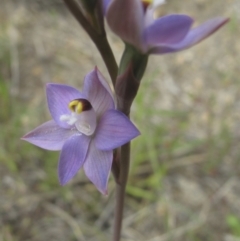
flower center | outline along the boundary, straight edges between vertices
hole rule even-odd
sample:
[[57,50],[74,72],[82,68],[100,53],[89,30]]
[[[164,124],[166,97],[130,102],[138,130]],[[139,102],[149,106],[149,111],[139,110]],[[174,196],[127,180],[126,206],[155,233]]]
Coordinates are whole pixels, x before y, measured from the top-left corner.
[[144,10],[145,12],[147,8],[151,3],[152,5],[153,0],[141,0],[143,5]]
[[69,109],[71,110],[71,114],[64,115],[60,116],[60,120],[66,122],[69,126],[75,125],[75,126],[79,132],[88,136],[92,135],[94,132],[96,128],[97,122],[96,114],[92,107],[91,103],[88,100],[84,99],[76,99],[71,101],[68,105]]
[[152,5],[153,8],[155,8],[159,6],[160,5],[164,4],[165,2],[165,0],[140,0],[142,1],[143,9],[144,7],[144,12],[146,12],[146,11],[150,4],[151,5]]
[[84,99],[76,99],[72,101],[71,101],[68,106],[71,111],[74,112],[78,113],[79,114],[84,111],[87,111],[92,109],[91,103],[88,100]]

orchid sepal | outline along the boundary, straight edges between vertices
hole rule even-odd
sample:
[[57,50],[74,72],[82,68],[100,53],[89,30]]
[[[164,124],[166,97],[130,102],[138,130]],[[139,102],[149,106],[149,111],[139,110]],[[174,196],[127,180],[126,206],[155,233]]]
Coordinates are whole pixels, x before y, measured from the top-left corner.
[[[85,77],[83,91],[81,92],[71,86],[51,83],[47,85],[47,97],[49,110],[54,120],[45,123],[24,136],[22,139],[42,148],[50,150],[61,150],[58,169],[59,181],[61,185],[67,184],[77,173],[82,166],[86,175],[101,193],[107,195],[107,186],[108,180],[111,170],[113,154],[114,149],[138,136],[140,133],[128,118],[122,113],[116,110],[114,99],[110,88],[101,73],[96,68]],[[111,143],[109,136],[114,134],[118,127],[116,119],[119,118],[119,127],[123,132],[116,134],[115,140]]]

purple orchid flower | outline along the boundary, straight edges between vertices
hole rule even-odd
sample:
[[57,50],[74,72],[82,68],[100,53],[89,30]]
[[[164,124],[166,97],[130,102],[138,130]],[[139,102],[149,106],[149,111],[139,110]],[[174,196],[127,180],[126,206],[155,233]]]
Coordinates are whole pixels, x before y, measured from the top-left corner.
[[210,20],[195,28],[191,28],[194,19],[186,15],[174,14],[164,16],[154,20],[153,14],[156,7],[154,4],[148,4],[152,1],[130,0],[103,0],[103,9],[108,23],[112,31],[120,37],[124,41],[134,46],[143,53],[152,54],[164,54],[179,51],[190,47],[196,44],[212,34],[227,22],[230,19],[218,17]]
[[53,119],[41,125],[29,133],[25,135],[22,139],[42,148],[49,150],[61,150],[58,168],[59,180],[61,185],[65,185],[68,181],[74,177],[82,166],[86,175],[93,183],[102,194],[107,195],[107,184],[111,169],[113,158],[113,150],[118,147],[128,142],[139,135],[140,133],[130,120],[121,112],[115,109],[114,99],[110,88],[102,75],[96,68],[85,77],[83,91],[81,92],[71,86],[51,83],[47,84],[46,91],[49,110]]

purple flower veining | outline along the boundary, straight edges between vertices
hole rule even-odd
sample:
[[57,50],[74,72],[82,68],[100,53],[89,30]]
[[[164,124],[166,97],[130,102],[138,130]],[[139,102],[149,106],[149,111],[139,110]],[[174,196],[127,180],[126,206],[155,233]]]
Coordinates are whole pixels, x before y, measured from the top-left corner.
[[61,150],[58,168],[59,182],[64,185],[75,176],[82,166],[86,175],[102,194],[107,194],[107,184],[111,169],[113,158],[113,150],[118,147],[128,142],[139,135],[140,133],[130,120],[121,112],[116,110],[113,96],[109,86],[99,71],[96,68],[86,76],[84,82],[83,91],[81,92],[71,86],[51,83],[47,85],[46,91],[49,110],[53,119],[41,125],[29,133],[25,135],[22,139],[42,148],[49,150]]
[[191,28],[193,23],[193,19],[187,15],[175,14],[168,15],[155,19],[153,15],[156,6],[153,4],[147,4],[152,1],[130,0],[103,0],[103,9],[108,23],[112,31],[120,37],[124,41],[134,46],[142,53],[153,54],[164,54],[179,51],[190,47],[196,44],[212,34],[227,22],[229,19],[220,17],[214,18],[207,21],[201,25],[195,28]]

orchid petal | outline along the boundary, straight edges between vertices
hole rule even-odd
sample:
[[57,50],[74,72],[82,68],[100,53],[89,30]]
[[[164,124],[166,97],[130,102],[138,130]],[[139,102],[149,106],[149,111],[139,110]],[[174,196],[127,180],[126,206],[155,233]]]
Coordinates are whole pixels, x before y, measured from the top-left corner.
[[91,110],[85,111],[79,114],[77,118],[77,121],[75,122],[75,126],[79,132],[85,135],[90,136],[94,133],[97,125],[97,120],[95,111],[92,108]]
[[93,140],[90,144],[87,157],[83,166],[86,175],[92,182],[102,194],[107,195],[107,185],[111,169],[113,156],[113,151],[102,151],[97,149]]
[[111,30],[126,42],[131,44],[135,46],[141,50],[144,51],[143,41],[142,37],[144,25],[144,10],[141,1],[137,0],[113,0],[109,6],[106,14],[106,18]]
[[154,17],[154,14],[155,8],[150,5],[149,8],[148,6],[145,12],[144,19],[144,26],[145,28],[152,24],[155,20],[156,21]]
[[166,3],[165,0],[153,0],[153,4],[152,2],[153,8],[156,8],[160,6],[161,5],[165,4]]
[[104,87],[108,92],[112,98],[114,102],[114,98],[112,88],[111,90],[110,86],[103,75],[102,74],[98,69],[99,68],[95,67],[95,70],[97,74],[97,76],[99,80]]
[[58,169],[59,179],[61,185],[65,185],[69,180],[73,178],[82,166],[85,160],[88,150],[90,139],[90,138],[84,135],[74,135],[65,142],[62,149],[60,156]]
[[196,44],[206,38],[210,35],[212,34],[222,26],[230,20],[228,19],[219,17],[209,20],[201,25],[189,31],[189,32],[184,39],[180,42],[176,44],[170,44],[162,45],[152,48],[150,52],[154,54],[161,54],[179,51],[190,47]]
[[140,133],[136,127],[135,128],[134,124],[129,120],[130,119],[121,112],[116,110],[108,110],[101,118],[99,123],[98,128],[96,131],[95,141],[96,143],[96,147],[101,150],[112,150],[128,142],[139,135],[140,135]]
[[60,127],[55,121],[51,120],[51,121],[46,122],[33,130],[21,138],[23,140],[28,141],[28,142],[44,149],[56,151],[54,150],[61,150],[65,141],[71,136],[77,133],[77,129],[65,129]]
[[112,0],[102,0],[102,6],[104,15],[105,15],[108,7],[111,1]]
[[70,127],[67,123],[60,120],[61,115],[69,115],[71,112],[68,106],[69,102],[70,102],[75,99],[82,98],[87,98],[76,89],[70,86],[61,84],[47,84],[46,92],[47,94],[48,107],[52,117],[58,125],[64,128],[68,128]]
[[145,39],[148,45],[172,44],[177,43],[183,39],[187,34],[188,33],[193,22],[193,19],[186,15],[173,14],[171,15],[165,16],[157,19],[149,26],[145,29],[144,33]]
[[104,83],[104,79],[103,78],[100,74],[97,69],[96,69],[87,74],[84,81],[83,93],[86,95],[97,115],[98,116],[100,116],[107,110],[115,107],[114,101],[112,96],[110,93],[110,87],[105,87],[107,86],[107,82]]

